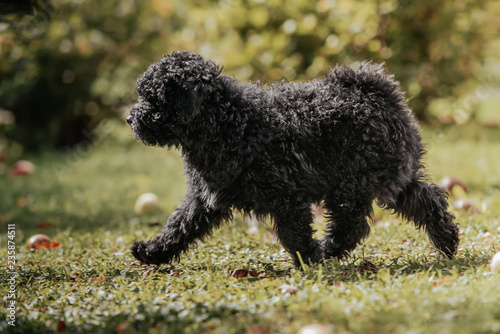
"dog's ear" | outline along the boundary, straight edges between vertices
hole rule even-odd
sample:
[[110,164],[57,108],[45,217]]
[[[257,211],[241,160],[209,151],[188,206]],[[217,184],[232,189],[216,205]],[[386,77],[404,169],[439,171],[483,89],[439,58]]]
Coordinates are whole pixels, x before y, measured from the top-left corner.
[[222,68],[209,60],[204,60],[200,55],[184,51],[174,53],[167,57],[170,68],[167,70],[170,75],[169,80],[174,80],[178,89],[178,95],[173,97],[176,109],[180,112],[181,122],[188,122],[200,112],[200,108],[203,102],[214,90],[214,80],[221,74]]
[[192,85],[189,89],[180,88],[178,96],[175,97],[175,107],[179,114],[179,121],[184,124],[188,123],[196,116],[200,113],[201,106],[206,97],[212,90],[211,86],[203,83],[197,83]]

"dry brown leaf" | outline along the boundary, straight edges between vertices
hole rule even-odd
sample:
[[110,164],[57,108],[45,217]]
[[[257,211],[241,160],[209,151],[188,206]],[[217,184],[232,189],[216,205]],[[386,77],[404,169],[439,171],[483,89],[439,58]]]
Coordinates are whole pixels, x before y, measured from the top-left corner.
[[239,278],[243,278],[248,276],[249,272],[247,269],[237,269],[233,271],[230,274],[231,277]]
[[66,329],[66,325],[64,321],[63,320],[59,320],[57,326],[57,332],[60,333],[65,331]]

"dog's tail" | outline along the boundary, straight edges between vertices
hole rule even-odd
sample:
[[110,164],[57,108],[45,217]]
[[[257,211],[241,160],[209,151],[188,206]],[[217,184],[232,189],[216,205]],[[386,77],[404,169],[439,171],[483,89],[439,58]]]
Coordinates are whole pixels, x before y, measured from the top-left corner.
[[446,256],[451,257],[456,253],[459,242],[459,230],[457,225],[453,222],[454,216],[447,211],[448,207],[447,196],[446,192],[441,188],[434,184],[420,178],[414,180],[405,186],[399,194],[394,202],[387,204],[388,208],[392,209],[406,220],[413,221],[415,225],[418,229],[422,228],[428,233],[430,240],[437,249]]

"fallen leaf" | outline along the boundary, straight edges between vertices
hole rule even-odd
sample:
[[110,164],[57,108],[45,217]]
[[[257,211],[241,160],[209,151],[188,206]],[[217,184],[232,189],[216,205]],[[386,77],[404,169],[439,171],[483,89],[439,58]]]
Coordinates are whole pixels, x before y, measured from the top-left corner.
[[239,278],[243,278],[248,276],[249,272],[247,269],[237,269],[233,271],[232,271],[230,275],[232,277]]
[[37,223],[37,227],[43,229],[47,228],[52,227],[53,224],[51,222],[47,222],[48,221],[44,222],[39,222]]
[[100,277],[95,277],[91,279],[95,282],[100,282],[104,281],[105,278],[102,276],[98,276]]
[[434,281],[433,284],[434,287],[438,285],[444,284],[445,283],[445,279],[444,278],[439,281]]
[[259,277],[259,273],[255,270],[251,270],[250,272],[249,270],[249,275],[252,277]]
[[64,321],[63,320],[59,320],[57,326],[57,332],[59,333],[65,331],[66,327],[66,325]]

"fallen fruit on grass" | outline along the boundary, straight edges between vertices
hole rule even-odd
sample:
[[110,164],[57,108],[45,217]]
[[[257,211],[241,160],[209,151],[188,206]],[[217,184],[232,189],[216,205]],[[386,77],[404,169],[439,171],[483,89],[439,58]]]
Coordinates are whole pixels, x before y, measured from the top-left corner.
[[128,322],[126,321],[122,321],[115,329],[115,331],[120,333],[123,332],[127,331],[128,326]]
[[278,288],[279,289],[281,294],[283,295],[288,294],[293,295],[297,293],[298,289],[296,286],[287,284],[281,284],[283,285],[279,285]]
[[33,235],[28,241],[28,247],[32,248],[36,248],[35,247],[43,242],[50,242],[51,240],[49,237],[43,234],[35,234],[37,235]]
[[492,272],[500,273],[500,252],[497,252],[492,259],[490,264],[490,268]]
[[454,191],[455,187],[459,187],[462,191],[462,192],[467,193],[468,191],[467,187],[464,182],[459,179],[455,178],[455,177],[448,176],[443,178],[439,181],[439,186],[444,189],[450,194],[452,194],[456,196],[457,191]]
[[298,334],[328,334],[332,332],[330,330],[327,326],[323,324],[312,324],[304,327],[299,330]]
[[38,250],[42,247],[49,249],[56,248],[60,246],[59,242],[51,241],[51,240],[47,235],[41,234],[36,234],[31,237],[28,241],[28,246],[29,248]]
[[460,209],[464,211],[468,211],[470,209],[473,214],[477,214],[480,213],[479,209],[473,205],[471,201],[467,199],[459,199],[454,202],[454,207],[458,209]]
[[23,175],[30,175],[34,173],[36,168],[35,169],[35,165],[31,162],[26,160],[21,160],[17,162],[16,162],[12,168],[11,171],[12,175],[18,176]]
[[140,214],[141,213],[151,212],[157,209],[158,205],[158,198],[155,194],[151,193],[144,193],[137,198],[135,205],[135,212]]

